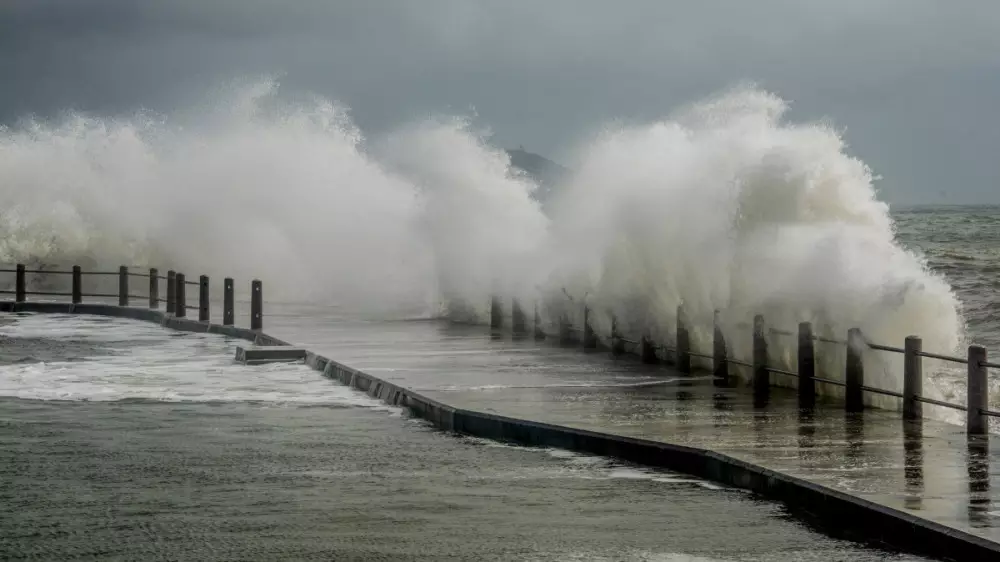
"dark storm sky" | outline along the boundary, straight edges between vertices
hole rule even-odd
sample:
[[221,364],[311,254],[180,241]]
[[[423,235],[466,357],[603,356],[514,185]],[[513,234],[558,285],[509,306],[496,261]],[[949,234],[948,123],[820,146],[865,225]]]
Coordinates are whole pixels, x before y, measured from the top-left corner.
[[0,123],[11,125],[28,113],[48,118],[68,108],[110,115],[145,108],[168,112],[196,102],[222,82],[250,75],[277,75],[284,90],[316,92],[347,104],[360,127],[376,133],[431,112],[475,113],[503,146],[518,145],[556,158],[584,134],[612,118],[639,121],[662,117],[672,109],[743,81],[752,81],[793,102],[792,119],[828,119],[844,131],[852,150],[882,175],[883,196],[894,202],[1000,202],[1000,50],[1000,1],[943,2],[926,0],[748,1],[433,0],[302,1],[252,0],[6,0],[0,3]]

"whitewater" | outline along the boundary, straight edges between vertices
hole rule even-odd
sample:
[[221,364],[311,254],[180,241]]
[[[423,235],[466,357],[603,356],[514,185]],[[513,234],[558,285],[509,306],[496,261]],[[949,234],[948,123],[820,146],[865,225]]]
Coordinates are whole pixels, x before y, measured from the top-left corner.
[[[888,206],[878,199],[872,171],[849,151],[839,131],[826,121],[791,123],[785,100],[753,86],[738,87],[681,108],[656,121],[639,125],[612,124],[577,144],[568,176],[542,208],[532,179],[513,169],[505,152],[465,117],[434,116],[369,139],[352,122],[347,108],[326,98],[287,101],[274,81],[235,88],[204,106],[169,116],[146,113],[114,118],[71,113],[52,123],[29,119],[0,133],[0,262],[92,267],[153,266],[241,279],[262,278],[272,300],[337,303],[395,318],[418,309],[423,315],[483,319],[492,293],[537,304],[549,319],[585,301],[592,309],[597,330],[607,334],[613,314],[628,333],[648,331],[661,340],[672,340],[677,307],[682,304],[693,322],[693,346],[710,349],[712,312],[720,310],[737,355],[748,357],[749,333],[740,327],[761,312],[772,326],[787,329],[810,320],[821,334],[842,338],[850,327],[860,327],[872,341],[898,346],[911,333],[923,336],[925,350],[960,354],[967,341],[962,305],[946,279],[898,241]],[[900,390],[901,357],[870,355],[865,357],[868,385]],[[963,391],[960,373],[928,362],[932,396],[956,399]],[[777,344],[774,348],[785,362],[794,361],[794,348]],[[823,367],[839,377],[836,356]]]

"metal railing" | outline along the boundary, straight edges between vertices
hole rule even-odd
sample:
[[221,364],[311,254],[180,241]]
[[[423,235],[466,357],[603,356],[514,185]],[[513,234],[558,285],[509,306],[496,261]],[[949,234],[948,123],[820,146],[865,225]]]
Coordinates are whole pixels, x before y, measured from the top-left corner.
[[[14,295],[14,303],[26,302],[29,296],[60,297],[70,297],[72,304],[83,304],[84,297],[117,299],[118,306],[128,307],[135,300],[147,302],[149,309],[158,309],[161,303],[166,305],[165,312],[179,318],[186,318],[188,310],[198,310],[198,322],[211,322],[210,277],[201,274],[196,282],[187,280],[184,274],[172,270],[161,276],[157,268],[150,268],[147,272],[139,273],[131,272],[127,266],[121,266],[117,272],[103,271],[83,271],[80,266],[73,266],[70,271],[39,269],[27,269],[24,264],[17,264],[14,269],[0,267],[0,274],[15,274],[14,290],[0,290],[0,294]],[[71,275],[71,288],[69,292],[61,291],[29,290],[27,280],[28,274],[44,276]],[[250,322],[252,330],[261,330],[263,321],[262,308],[262,283],[254,279],[251,283],[251,315]],[[233,325],[235,320],[234,280],[226,277],[223,283],[223,325]],[[117,292],[83,291],[83,277],[113,277],[118,277]],[[148,289],[146,295],[136,295],[130,291],[130,281],[136,278],[148,279]],[[198,305],[188,304],[186,291],[189,286],[198,286]],[[160,298],[161,281],[166,283],[166,298]]]
[[[713,348],[711,354],[691,350],[689,319],[681,305],[676,314],[675,346],[658,345],[647,332],[637,340],[627,338],[620,332],[616,316],[611,315],[611,331],[608,337],[612,354],[626,353],[626,344],[637,346],[636,352],[644,363],[660,362],[657,349],[672,352],[675,369],[687,373],[692,371],[691,357],[711,360],[713,373],[717,379],[730,380],[730,365],[749,368],[755,404],[762,405],[768,402],[772,374],[796,378],[798,382],[798,398],[800,407],[814,407],[816,397],[816,382],[844,388],[844,407],[849,412],[859,412],[865,409],[864,397],[866,393],[902,399],[903,418],[910,420],[923,417],[923,403],[966,412],[967,433],[971,435],[983,435],[989,432],[989,417],[1000,417],[1000,412],[989,409],[988,394],[989,368],[1000,369],[1000,364],[988,362],[986,349],[978,345],[969,345],[966,358],[924,351],[921,338],[914,336],[907,337],[902,348],[870,342],[859,328],[848,329],[847,339],[841,340],[815,334],[811,322],[800,322],[797,333],[768,326],[762,315],[755,315],[753,325],[737,324],[738,328],[751,328],[753,354],[750,361],[730,357],[719,311],[715,312],[713,322]],[[923,396],[923,357],[967,366],[967,404],[957,404]],[[863,356],[867,350],[903,354],[903,392],[866,386]],[[816,375],[816,343],[834,344],[846,348],[844,381]],[[769,336],[797,336],[797,371],[782,369],[770,364]],[[583,348],[598,348],[598,340],[590,321],[591,309],[583,304],[583,327],[572,327],[565,312],[558,317],[560,343],[574,343],[573,333],[582,333]],[[492,328],[502,328],[504,316],[501,299],[494,297],[490,311]],[[544,339],[548,336],[543,329],[537,305],[534,312],[534,332],[536,339]],[[523,319],[511,327],[515,333],[527,333],[521,306],[515,301],[514,305]]]

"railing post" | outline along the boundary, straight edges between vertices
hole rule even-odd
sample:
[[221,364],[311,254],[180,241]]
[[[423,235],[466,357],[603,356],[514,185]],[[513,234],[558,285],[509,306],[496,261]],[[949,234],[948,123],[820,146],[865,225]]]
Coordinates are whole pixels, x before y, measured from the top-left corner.
[[845,395],[845,409],[849,412],[860,412],[864,410],[864,393],[862,388],[864,384],[864,375],[863,352],[867,345],[859,328],[852,328],[848,331],[847,346],[847,353],[845,379],[846,384]]
[[686,316],[683,308],[680,304],[676,310],[676,365],[677,370],[683,373],[691,373],[690,337],[686,323]]
[[590,319],[590,308],[584,304],[583,315],[583,347],[586,349],[592,349],[597,347],[597,341]]
[[618,326],[617,316],[612,315],[611,326],[611,350],[613,355],[619,355],[624,354],[625,349],[624,344],[625,344],[619,331]]
[[728,364],[726,343],[723,330],[721,324],[721,311],[715,310],[713,317],[713,374],[718,379],[728,380]]
[[74,265],[72,269],[72,300],[73,304],[78,304],[82,303],[82,268],[78,265]]
[[167,292],[166,297],[166,313],[171,314],[176,312],[175,304],[176,302],[176,272],[172,270],[167,271],[166,288]]
[[175,317],[182,318],[186,317],[186,283],[184,274],[179,272],[175,274],[175,306]]
[[546,336],[541,323],[541,319],[539,309],[537,302],[535,302],[533,310],[533,320],[534,328],[533,326],[535,340],[544,340]]
[[209,277],[205,275],[201,275],[199,279],[199,321],[204,322],[209,322],[210,318],[210,304],[209,299],[210,295],[209,290]]
[[17,264],[16,267],[15,294],[15,302],[24,302],[26,299],[26,279],[25,264]]
[[967,434],[976,436],[987,435],[989,431],[988,417],[983,411],[989,408],[988,368],[983,364],[987,362],[987,351],[983,346],[973,345],[968,348],[967,415]]
[[922,403],[915,399],[922,395],[922,358],[919,354],[922,350],[922,339],[916,336],[910,336],[905,339],[904,350],[903,414],[905,419],[922,419]]
[[263,321],[262,314],[262,284],[260,280],[253,280],[251,286],[251,330],[257,331],[262,330],[262,325]]
[[129,283],[128,268],[125,266],[120,266],[119,271],[119,278],[118,305],[124,307],[129,305]]
[[525,334],[527,330],[526,325],[526,316],[522,307],[517,299],[512,299],[512,332],[517,335],[521,335]]
[[813,408],[815,404],[815,343],[813,330],[811,322],[800,322],[798,330],[798,348],[797,357],[799,378],[798,383],[799,408]]
[[225,278],[224,282],[223,325],[234,325],[234,282],[232,278]]
[[761,406],[766,404],[769,398],[770,388],[770,373],[768,369],[768,348],[766,336],[766,326],[762,315],[754,316],[753,333],[753,389],[755,406]]
[[643,333],[640,343],[640,355],[642,363],[653,364],[658,363],[655,347],[649,333]]
[[500,298],[494,295],[491,299],[490,318],[490,324],[492,329],[498,329],[502,328],[503,320],[502,304]]
[[569,322],[566,313],[561,313],[559,319],[559,344],[564,345],[569,344],[572,340]]
[[157,309],[159,305],[159,292],[158,294],[159,287],[158,270],[155,268],[150,268],[149,273],[149,309]]

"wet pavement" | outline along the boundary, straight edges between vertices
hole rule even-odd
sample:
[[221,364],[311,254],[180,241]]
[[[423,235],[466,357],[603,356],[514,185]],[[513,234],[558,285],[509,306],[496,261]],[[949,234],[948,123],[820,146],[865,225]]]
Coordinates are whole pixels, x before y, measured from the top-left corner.
[[334,320],[321,309],[296,310],[286,308],[268,318],[268,333],[455,407],[609,433],[707,448],[1000,542],[1000,454],[996,438],[969,443],[963,427],[930,419],[906,425],[898,412],[872,409],[860,414],[846,414],[838,401],[821,401],[813,411],[799,411],[794,392],[774,387],[769,406],[754,409],[751,391],[743,383],[731,388],[718,387],[707,374],[684,375],[663,367],[645,366],[630,356],[617,359],[605,352],[556,347],[549,343],[489,333],[488,328],[427,321],[376,322]]
[[716,562],[913,562],[929,560],[813,527],[784,506],[741,490],[674,472],[556,448],[514,446],[447,432],[356,390],[331,381],[301,363],[245,366],[232,361],[237,345],[246,343],[212,334],[172,331],[152,323],[89,315],[0,315],[0,501],[7,509],[0,521],[0,560],[394,560]]

